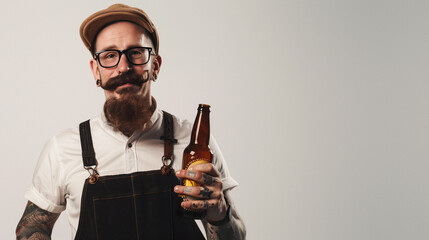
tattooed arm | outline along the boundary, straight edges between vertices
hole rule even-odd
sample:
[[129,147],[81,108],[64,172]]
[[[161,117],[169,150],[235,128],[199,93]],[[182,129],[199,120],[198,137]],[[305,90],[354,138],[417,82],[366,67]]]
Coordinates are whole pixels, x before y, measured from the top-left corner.
[[51,239],[51,235],[54,224],[59,217],[60,213],[52,213],[44,210],[40,208],[33,203],[29,201],[28,202],[23,215],[17,226],[16,231],[17,240],[31,240],[47,240]]
[[225,197],[227,200],[230,207],[230,212],[229,221],[226,221],[219,224],[211,223],[206,220],[202,222],[206,230],[207,238],[209,240],[240,240],[245,239],[246,235],[246,231],[245,226],[243,221],[240,217],[231,198],[228,190],[224,192]]

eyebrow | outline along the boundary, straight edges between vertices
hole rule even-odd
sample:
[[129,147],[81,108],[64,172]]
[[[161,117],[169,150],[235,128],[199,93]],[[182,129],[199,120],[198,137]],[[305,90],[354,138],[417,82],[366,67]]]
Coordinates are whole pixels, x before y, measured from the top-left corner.
[[110,45],[108,46],[103,48],[98,51],[112,50],[113,50],[118,48],[114,45]]
[[[97,52],[109,50],[119,50],[119,48],[115,45],[110,45],[108,46],[103,48],[98,51]],[[146,46],[136,45],[131,45],[126,48],[127,49],[138,47],[144,47]],[[122,50],[124,50],[123,48]]]

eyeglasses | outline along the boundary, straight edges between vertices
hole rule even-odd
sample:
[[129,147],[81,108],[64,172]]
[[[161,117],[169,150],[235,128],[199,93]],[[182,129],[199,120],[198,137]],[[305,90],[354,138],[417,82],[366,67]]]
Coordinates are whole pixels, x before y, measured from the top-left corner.
[[95,57],[98,61],[101,66],[105,68],[110,68],[114,67],[118,65],[122,55],[125,54],[129,62],[134,65],[143,65],[150,61],[150,55],[155,55],[151,53],[153,48],[145,47],[135,47],[124,50],[106,50],[95,53]]

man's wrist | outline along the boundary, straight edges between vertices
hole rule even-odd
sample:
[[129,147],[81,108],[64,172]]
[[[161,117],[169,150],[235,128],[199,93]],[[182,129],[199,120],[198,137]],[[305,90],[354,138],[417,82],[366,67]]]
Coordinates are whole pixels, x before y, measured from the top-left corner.
[[224,219],[223,219],[219,221],[211,221],[207,220],[207,222],[211,225],[216,226],[220,226],[224,224],[229,222],[231,218],[230,215],[231,209],[230,211],[231,207],[229,204],[227,204],[228,208],[227,206],[227,211],[225,216]]

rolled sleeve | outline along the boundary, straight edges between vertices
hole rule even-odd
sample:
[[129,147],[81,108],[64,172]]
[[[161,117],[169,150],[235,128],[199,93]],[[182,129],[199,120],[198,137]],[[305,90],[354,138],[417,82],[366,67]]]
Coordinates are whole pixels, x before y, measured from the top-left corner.
[[24,196],[30,201],[37,205],[40,208],[53,213],[59,213],[65,210],[65,205],[58,205],[54,203],[51,202],[47,199],[37,190],[32,186],[30,186],[26,191]]
[[46,211],[57,213],[64,211],[65,209],[64,187],[62,183],[62,170],[56,144],[55,138],[52,138],[45,146],[43,149],[34,172],[31,186],[26,191],[24,195],[27,199]]

